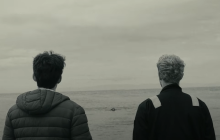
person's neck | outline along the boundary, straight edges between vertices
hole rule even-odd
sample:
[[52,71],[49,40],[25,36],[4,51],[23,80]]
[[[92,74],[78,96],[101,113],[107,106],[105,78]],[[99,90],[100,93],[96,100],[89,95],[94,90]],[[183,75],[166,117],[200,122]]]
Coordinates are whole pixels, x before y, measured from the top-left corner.
[[162,80],[160,81],[161,85],[162,89],[163,88],[169,85],[174,84],[172,83],[168,83]]
[[162,85],[162,89],[163,88],[167,86],[173,84],[171,83],[165,83]]
[[40,89],[46,89],[54,91],[56,91],[57,85],[52,88],[51,89],[42,87],[37,87]]

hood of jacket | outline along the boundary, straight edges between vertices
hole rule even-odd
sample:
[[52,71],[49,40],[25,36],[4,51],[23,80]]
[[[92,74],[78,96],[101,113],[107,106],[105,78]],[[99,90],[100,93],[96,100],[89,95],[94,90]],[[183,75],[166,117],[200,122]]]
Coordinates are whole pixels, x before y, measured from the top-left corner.
[[67,100],[70,100],[69,97],[66,96],[54,91],[43,89],[35,89],[37,90],[27,92],[22,94],[17,97],[17,99],[16,103],[19,108],[24,111],[29,113],[30,114],[43,114],[48,112],[54,108],[54,107],[63,102]]

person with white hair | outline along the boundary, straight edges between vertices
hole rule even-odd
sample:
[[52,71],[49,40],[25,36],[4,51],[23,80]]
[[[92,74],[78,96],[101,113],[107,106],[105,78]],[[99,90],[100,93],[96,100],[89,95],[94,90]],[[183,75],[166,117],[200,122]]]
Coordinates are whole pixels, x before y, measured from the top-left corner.
[[205,103],[201,100],[191,94],[189,94],[182,92],[182,89],[179,84],[181,79],[183,78],[185,65],[183,60],[181,60],[178,56],[174,55],[164,55],[159,58],[157,65],[159,79],[162,89],[159,95],[154,96],[144,101],[139,105],[135,118],[134,123],[133,136],[133,140],[216,140],[215,133],[211,116],[209,111]]

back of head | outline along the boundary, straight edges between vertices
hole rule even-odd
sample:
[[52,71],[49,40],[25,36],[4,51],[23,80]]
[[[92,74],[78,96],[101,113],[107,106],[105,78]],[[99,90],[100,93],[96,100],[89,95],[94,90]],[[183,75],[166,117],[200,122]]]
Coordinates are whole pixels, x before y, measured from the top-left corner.
[[181,60],[178,56],[174,55],[164,55],[160,57],[158,62],[157,65],[159,76],[160,80],[164,80],[164,82],[169,83],[175,83],[179,84],[179,82],[182,78],[184,74],[184,69],[185,65],[183,60]]
[[63,77],[61,77],[65,63],[65,57],[62,56],[58,54],[56,54],[51,51],[47,52],[46,50],[45,52],[36,56],[33,61],[33,66],[34,76],[35,76],[38,87],[47,88],[52,89],[59,81]]

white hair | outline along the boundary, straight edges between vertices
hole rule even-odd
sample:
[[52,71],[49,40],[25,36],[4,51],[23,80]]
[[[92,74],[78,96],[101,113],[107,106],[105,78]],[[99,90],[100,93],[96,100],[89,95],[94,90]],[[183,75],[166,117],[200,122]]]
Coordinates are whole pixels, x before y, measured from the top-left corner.
[[159,76],[160,80],[163,80],[168,83],[179,83],[179,82],[182,78],[183,77],[184,69],[185,65],[183,60],[181,60],[178,56],[174,55],[164,55],[160,57],[158,62],[157,65]]

